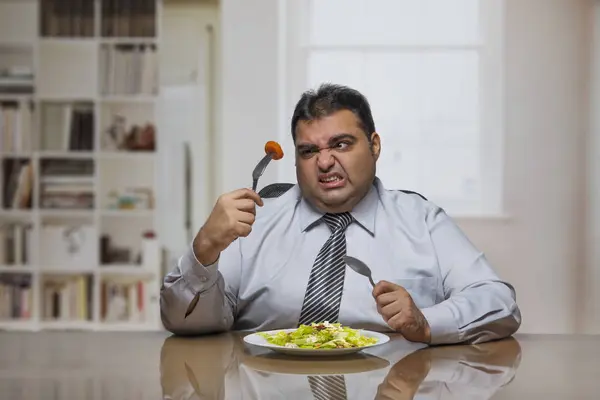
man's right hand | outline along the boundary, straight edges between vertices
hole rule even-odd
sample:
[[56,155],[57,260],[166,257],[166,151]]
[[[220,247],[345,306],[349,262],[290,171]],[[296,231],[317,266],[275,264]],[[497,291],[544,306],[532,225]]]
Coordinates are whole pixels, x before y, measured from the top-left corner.
[[218,259],[220,252],[226,248],[235,240],[240,237],[247,237],[250,233],[255,219],[256,209],[256,205],[263,206],[262,200],[256,192],[250,189],[239,189],[232,192],[224,194],[220,196],[207,220],[194,239],[193,247],[195,255],[199,262],[205,265],[209,265],[213,263]]

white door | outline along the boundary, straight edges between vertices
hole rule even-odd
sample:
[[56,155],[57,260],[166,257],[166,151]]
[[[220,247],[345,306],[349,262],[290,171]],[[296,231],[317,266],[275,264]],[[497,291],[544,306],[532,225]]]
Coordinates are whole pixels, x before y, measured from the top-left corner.
[[214,153],[209,135],[210,123],[210,82],[215,80],[211,75],[211,50],[214,46],[211,31],[208,26],[215,26],[218,19],[217,8],[191,4],[179,5],[165,4],[163,12],[161,49],[161,100],[159,109],[161,158],[159,171],[161,188],[159,196],[164,210],[160,217],[164,245],[170,254],[168,268],[189,247],[190,242],[210,211],[214,194],[210,192],[210,180],[214,173],[211,169],[210,155]]

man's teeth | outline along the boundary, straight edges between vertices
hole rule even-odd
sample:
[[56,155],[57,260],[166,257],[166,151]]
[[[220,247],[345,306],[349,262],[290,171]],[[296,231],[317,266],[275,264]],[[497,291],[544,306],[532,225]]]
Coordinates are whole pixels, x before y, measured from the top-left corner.
[[322,179],[323,182],[331,182],[340,180],[342,179],[338,176],[334,176],[330,177]]

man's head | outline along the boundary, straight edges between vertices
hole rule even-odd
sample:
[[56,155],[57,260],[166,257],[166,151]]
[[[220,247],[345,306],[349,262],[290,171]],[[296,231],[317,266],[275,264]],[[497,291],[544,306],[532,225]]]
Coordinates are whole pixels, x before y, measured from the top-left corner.
[[298,183],[304,197],[321,211],[334,213],[350,211],[368,192],[375,178],[376,162],[380,153],[380,138],[376,132],[369,104],[366,98],[356,90],[344,86],[324,84],[315,91],[306,91],[297,104],[292,119],[291,129],[296,149],[296,171]]

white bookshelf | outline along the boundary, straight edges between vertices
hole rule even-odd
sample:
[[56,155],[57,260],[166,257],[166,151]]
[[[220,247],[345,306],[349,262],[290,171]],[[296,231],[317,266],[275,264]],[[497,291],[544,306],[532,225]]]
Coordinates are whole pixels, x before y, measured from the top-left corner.
[[[157,109],[159,93],[158,58],[162,0],[0,0],[0,186],[2,190],[0,217],[0,330],[66,330],[129,331],[161,329],[158,301],[163,268],[160,250],[157,155],[159,151]],[[152,231],[154,240],[142,237]]]

